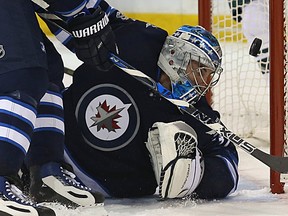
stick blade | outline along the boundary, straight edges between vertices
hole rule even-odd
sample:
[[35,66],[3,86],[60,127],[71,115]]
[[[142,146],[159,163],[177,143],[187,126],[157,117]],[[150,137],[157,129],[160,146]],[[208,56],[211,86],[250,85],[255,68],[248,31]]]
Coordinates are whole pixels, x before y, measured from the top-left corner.
[[261,151],[259,149],[255,149],[252,154],[255,157],[259,160],[261,161],[273,170],[280,173],[288,173],[288,157],[274,156]]

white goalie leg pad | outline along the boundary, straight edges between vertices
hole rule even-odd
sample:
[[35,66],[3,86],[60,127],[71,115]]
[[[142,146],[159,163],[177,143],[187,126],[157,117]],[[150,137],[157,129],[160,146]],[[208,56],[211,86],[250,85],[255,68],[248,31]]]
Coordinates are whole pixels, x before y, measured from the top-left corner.
[[201,152],[197,146],[197,135],[193,128],[181,121],[175,121],[177,122],[167,123],[158,122],[154,123],[148,134],[148,140],[146,144],[148,150],[150,154],[152,164],[157,182],[159,186],[159,194],[161,198],[181,198],[190,195],[198,186],[202,178],[204,170],[204,163]]

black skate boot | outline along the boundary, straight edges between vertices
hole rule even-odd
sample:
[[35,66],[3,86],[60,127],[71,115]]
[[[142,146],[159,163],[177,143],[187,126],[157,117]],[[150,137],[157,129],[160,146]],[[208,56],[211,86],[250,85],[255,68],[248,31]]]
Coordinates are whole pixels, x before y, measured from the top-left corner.
[[83,206],[81,207],[94,206],[104,206],[104,196],[100,193],[96,192],[92,192],[91,189],[83,185],[79,179],[75,175],[70,167],[65,167],[59,163],[51,162],[44,165],[40,167],[34,167],[30,168],[30,191],[31,195],[37,203],[46,202],[57,202],[68,207],[76,207]]

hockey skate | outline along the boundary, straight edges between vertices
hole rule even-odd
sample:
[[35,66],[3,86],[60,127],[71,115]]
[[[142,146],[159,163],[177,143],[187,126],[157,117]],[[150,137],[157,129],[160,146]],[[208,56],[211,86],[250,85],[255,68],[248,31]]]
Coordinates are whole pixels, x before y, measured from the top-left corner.
[[104,200],[104,196],[100,193],[96,192],[92,192],[91,189],[85,186],[80,182],[72,171],[68,171],[69,167],[68,168],[63,166],[58,163],[51,162],[44,165],[40,167],[34,167],[30,168],[30,193],[33,198],[37,203],[46,202],[56,202],[66,206],[70,208],[83,207],[91,207],[96,206],[103,207]]
[[18,182],[16,177],[10,178],[12,177],[6,177],[0,176],[0,216],[51,216],[55,216],[56,215],[52,209],[35,204],[35,203],[28,199],[16,185],[18,185],[17,181]]

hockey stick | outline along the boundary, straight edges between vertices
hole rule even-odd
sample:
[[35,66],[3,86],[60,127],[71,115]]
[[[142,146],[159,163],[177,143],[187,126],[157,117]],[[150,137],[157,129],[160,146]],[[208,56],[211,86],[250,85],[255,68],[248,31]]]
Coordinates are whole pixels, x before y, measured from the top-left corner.
[[151,88],[154,92],[156,94],[168,100],[177,106],[181,111],[185,112],[193,117],[214,131],[227,139],[233,143],[234,145],[239,147],[246,152],[251,155],[265,164],[273,170],[282,173],[288,173],[288,157],[273,156],[262,151],[250,143],[244,140],[229,130],[224,126],[219,122],[221,121],[214,122],[210,117],[205,114],[201,112],[196,108],[188,103],[182,100],[169,99],[163,96],[158,92],[156,82],[151,78],[142,72],[134,68],[122,60],[117,56],[112,53],[110,59],[113,63],[113,64],[139,81],[144,84]]
[[[169,99],[163,96],[158,92],[156,82],[151,78],[142,72],[136,69],[122,60],[117,56],[111,53],[110,59],[115,66],[116,66],[153,90],[155,94],[156,94],[168,100],[172,103],[176,105],[181,111],[185,112],[193,117],[208,127],[213,131],[221,135],[231,141],[234,145],[239,147],[246,152],[251,155],[265,164],[273,170],[282,173],[288,173],[288,157],[273,156],[262,151],[248,142],[244,140],[229,130],[224,126],[219,121],[215,122],[208,116],[197,109],[193,106],[186,102],[182,100]],[[52,20],[44,16],[40,16],[43,18],[54,24],[67,32],[69,32],[67,28],[66,23],[57,17]],[[72,72],[68,69],[67,71]]]
[[[156,82],[151,78],[142,72],[136,69],[127,63],[122,60],[117,56],[111,53],[110,59],[116,67],[117,67],[151,89],[152,89],[154,93],[168,100],[175,105],[181,110],[186,113],[190,115],[212,130],[226,138],[234,144],[234,145],[239,147],[246,152],[251,155],[265,164],[273,170],[282,173],[288,173],[288,157],[273,156],[262,151],[248,142],[244,140],[229,130],[219,122],[214,122],[210,117],[205,114],[201,112],[196,108],[185,101],[182,100],[170,99],[163,96],[158,92]],[[68,74],[73,74],[73,70],[65,68]]]
[[73,76],[74,72],[75,71],[69,68],[65,67],[64,68],[64,73],[68,75]]

